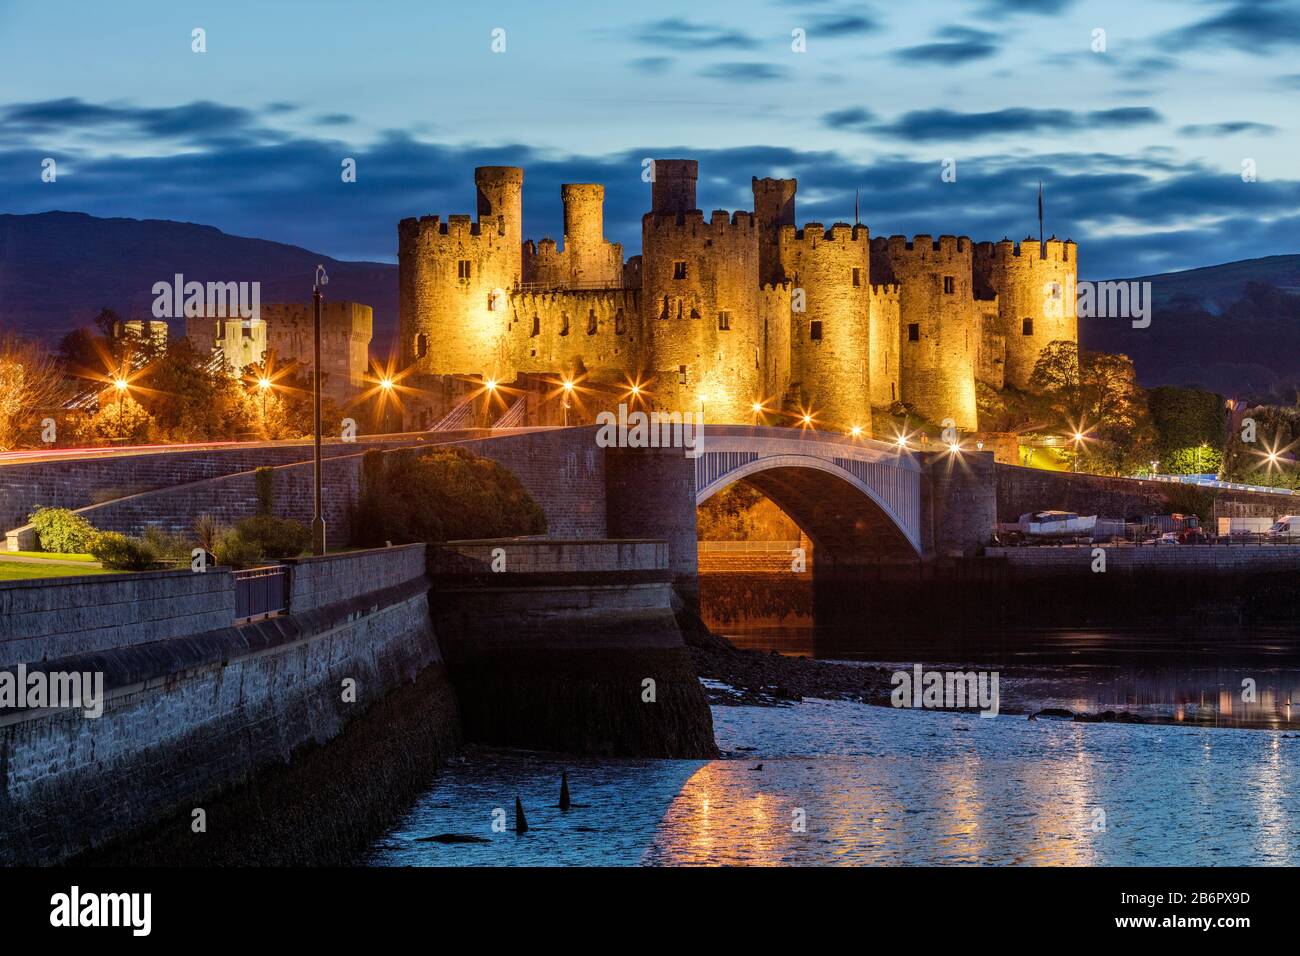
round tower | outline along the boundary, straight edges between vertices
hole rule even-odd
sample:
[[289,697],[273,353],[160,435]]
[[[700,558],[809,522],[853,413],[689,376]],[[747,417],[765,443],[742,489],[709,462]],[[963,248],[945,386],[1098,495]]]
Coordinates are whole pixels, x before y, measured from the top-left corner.
[[620,278],[621,262],[615,264],[610,245],[605,242],[603,231],[603,214],[604,186],[597,184],[562,184],[561,191],[564,213],[564,252],[568,262],[571,284],[577,286],[599,283],[613,284]]
[[697,160],[673,159],[658,159],[653,161],[652,200],[652,213],[659,214],[685,213],[696,209],[696,185],[698,174],[698,164]]
[[826,230],[820,223],[809,223],[800,231],[790,224],[782,227],[779,234],[779,253],[782,271],[792,283],[791,379],[798,382],[805,407],[819,426],[846,433],[857,427],[863,437],[871,437],[871,412],[869,396],[870,354],[869,302],[870,266],[867,227],[838,223]]
[[503,221],[501,234],[505,237],[504,252],[512,286],[522,281],[522,210],[521,199],[524,174],[522,168],[503,166],[486,166],[475,168],[475,181],[477,189],[477,213],[480,221],[490,217],[501,217]]
[[1005,340],[1005,384],[1021,389],[1027,388],[1035,365],[1044,348],[1052,341],[1061,340],[1077,343],[1077,247],[1073,241],[1062,242],[1053,237],[1041,246],[1037,240],[1027,239],[1018,244],[1005,239],[997,243],[979,243],[975,250],[974,267],[976,281],[998,296],[998,326]]
[[916,412],[937,425],[951,418],[958,428],[969,431],[977,429],[975,386],[975,360],[980,332],[974,307],[972,245],[966,237],[941,236],[937,241],[920,234],[910,243],[902,236],[873,239],[871,246],[872,265],[878,282],[897,282],[899,286],[899,379],[902,401],[912,406]]
[[796,225],[795,197],[798,180],[752,177],[755,215],[758,223],[760,250],[760,280],[763,285],[776,284],[784,278],[780,265],[779,242],[781,227]]

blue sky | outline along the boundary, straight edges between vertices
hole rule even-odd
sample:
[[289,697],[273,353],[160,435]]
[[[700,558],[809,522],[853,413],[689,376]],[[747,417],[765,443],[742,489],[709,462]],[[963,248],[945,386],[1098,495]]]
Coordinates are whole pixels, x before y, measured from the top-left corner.
[[[283,2],[0,2],[0,212],[83,211],[97,215],[191,220],[239,234],[290,242],[341,258],[394,260],[399,217],[473,211],[472,166],[485,162],[525,166],[525,234],[537,237],[560,230],[559,183],[596,180],[607,185],[606,234],[636,252],[649,188],[639,180],[643,156],[695,156],[701,160],[700,205],[705,209],[750,207],[750,175],[798,175],[799,222],[851,219],[855,188],[872,235],[956,232],[988,240],[1034,233],[1034,190],[1044,180],[1048,231],[1080,241],[1085,276],[1132,275],[1300,250],[1300,0],[952,0],[911,4],[820,2],[603,3]],[[358,182],[340,182],[342,158],[357,159]],[[58,160],[58,182],[39,180],[44,157]],[[191,52],[191,30],[206,30],[207,53]],[[940,181],[945,158],[957,160],[957,182]],[[1259,181],[1242,183],[1242,160],[1254,159]],[[806,33],[806,53],[790,49],[795,28]],[[490,49],[495,28],[505,30],[505,52]],[[1106,52],[1091,50],[1097,28],[1105,30]]]

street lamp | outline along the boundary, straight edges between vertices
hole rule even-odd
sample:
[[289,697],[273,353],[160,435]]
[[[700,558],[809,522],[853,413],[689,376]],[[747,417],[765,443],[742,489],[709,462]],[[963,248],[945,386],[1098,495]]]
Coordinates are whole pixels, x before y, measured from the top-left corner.
[[574,389],[574,383],[570,380],[565,379],[562,383],[563,396],[562,399],[562,404],[564,416],[564,426],[569,427],[568,415],[570,407],[570,398]]
[[322,505],[321,402],[321,383],[322,379],[320,334],[321,322],[322,288],[329,282],[324,265],[317,265],[313,290],[314,319],[313,412],[313,429],[314,433],[313,466],[314,492],[312,528],[313,552],[316,556],[324,556],[326,549],[326,531]]

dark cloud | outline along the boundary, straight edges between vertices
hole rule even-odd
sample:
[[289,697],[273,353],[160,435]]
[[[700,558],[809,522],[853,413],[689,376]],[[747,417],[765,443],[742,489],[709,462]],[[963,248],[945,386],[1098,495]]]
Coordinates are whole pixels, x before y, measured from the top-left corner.
[[1300,89],[1300,73],[1282,75],[1278,80],[1280,86],[1291,89]]
[[873,128],[877,120],[875,114],[865,108],[855,107],[835,111],[827,113],[822,117],[824,125],[835,129],[854,130],[865,132]]
[[[870,157],[773,146],[700,149],[685,143],[640,144],[623,152],[594,156],[565,156],[520,145],[456,146],[421,141],[404,132],[389,132],[369,144],[344,144],[320,130],[315,137],[282,135],[254,142],[234,137],[230,146],[193,148],[147,157],[93,154],[82,149],[61,153],[58,183],[40,182],[42,149],[0,122],[0,180],[6,183],[1,212],[28,213],[69,208],[100,216],[167,219],[209,224],[233,234],[291,243],[343,259],[394,260],[397,222],[407,216],[474,212],[474,165],[523,165],[525,234],[533,238],[562,231],[561,183],[591,181],[606,185],[605,232],[631,255],[640,249],[641,217],[649,205],[649,187],[640,179],[645,156],[690,156],[700,160],[699,206],[704,208],[752,209],[751,176],[794,176],[799,179],[798,222],[851,221],[855,190],[861,190],[862,218],[874,235],[962,233],[980,240],[1036,234],[1036,182],[1044,181],[1047,232],[1078,240],[1084,278],[1140,275],[1300,250],[1300,181],[1275,179],[1242,184],[1238,169],[1182,162],[1167,148],[1132,153],[1058,152],[1034,156],[1001,152],[963,157],[956,183],[942,183],[938,161],[920,162],[874,149]],[[840,128],[870,127],[875,118],[863,109],[832,114]],[[338,164],[346,155],[357,158],[358,182],[341,183]],[[1086,126],[1095,114],[1064,113],[1073,124]]]
[[176,140],[196,144],[212,144],[254,140],[274,133],[258,126],[254,113],[244,108],[227,106],[209,101],[198,101],[175,107],[159,108],[90,104],[76,97],[11,105],[0,111],[0,130],[12,135],[25,136],[109,131],[118,136]]
[[1171,42],[1191,47],[1223,46],[1251,53],[1287,46],[1300,46],[1300,16],[1291,0],[1234,0],[1227,8],[1216,14],[1169,33],[1166,38]]
[[1038,15],[1049,16],[1061,13],[1074,4],[1075,0],[981,0],[978,11],[981,15],[988,16]]
[[678,17],[670,17],[642,25],[634,37],[643,44],[676,50],[751,49],[757,46],[757,42],[751,37],[740,31],[711,24],[697,23]]
[[[919,142],[955,139],[964,139],[1045,131],[1070,131],[1129,127],[1158,121],[1162,118],[1155,110],[1145,107],[1128,107],[1082,113],[1060,109],[1010,108],[991,112],[963,113],[942,109],[909,111],[891,122],[870,127],[870,131]],[[828,117],[822,119],[829,125]]]
[[633,59],[630,64],[635,70],[650,74],[659,74],[665,72],[674,62],[674,58],[665,56],[651,56]]
[[871,17],[860,13],[835,13],[818,15],[808,25],[809,31],[818,36],[854,36],[874,32],[880,28],[878,21]]
[[322,125],[334,126],[341,125],[346,125],[354,122],[355,118],[349,114],[343,113],[332,113],[318,116],[315,118],[315,122]]
[[699,75],[708,78],[736,82],[760,82],[780,79],[788,73],[786,69],[767,62],[734,62],[711,65],[699,71]]
[[936,32],[934,42],[904,48],[894,51],[893,58],[903,62],[937,65],[956,65],[993,56],[998,52],[999,34],[962,26],[947,26]]
[[1277,127],[1270,124],[1247,121],[1230,121],[1210,124],[1193,124],[1180,127],[1178,131],[1181,135],[1190,136],[1213,136],[1228,135],[1240,133],[1256,133],[1263,134],[1276,132]]

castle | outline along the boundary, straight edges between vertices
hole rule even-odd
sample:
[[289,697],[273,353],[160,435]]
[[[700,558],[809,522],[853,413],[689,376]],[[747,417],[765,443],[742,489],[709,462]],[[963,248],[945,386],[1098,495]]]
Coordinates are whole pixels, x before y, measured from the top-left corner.
[[754,211],[715,211],[707,218],[696,206],[697,161],[677,159],[652,161],[651,210],[642,217],[642,254],[624,260],[621,245],[605,241],[601,184],[562,185],[563,248],[552,239],[522,240],[522,168],[482,167],[475,170],[478,220],[465,215],[403,219],[399,224],[400,362],[429,395],[442,395],[441,413],[454,398],[453,380],[478,379],[504,383],[530,376],[575,380],[616,400],[631,381],[644,384],[647,404],[667,411],[703,411],[710,422],[783,424],[782,414],[808,414],[817,425],[871,436],[871,409],[903,407],[937,424],[949,419],[962,431],[977,430],[976,385],[1025,387],[1042,348],[1054,340],[1078,341],[1075,308],[1076,247],[1072,241],[974,243],[964,236],[870,238],[865,225],[795,223],[795,179],[753,178]]

